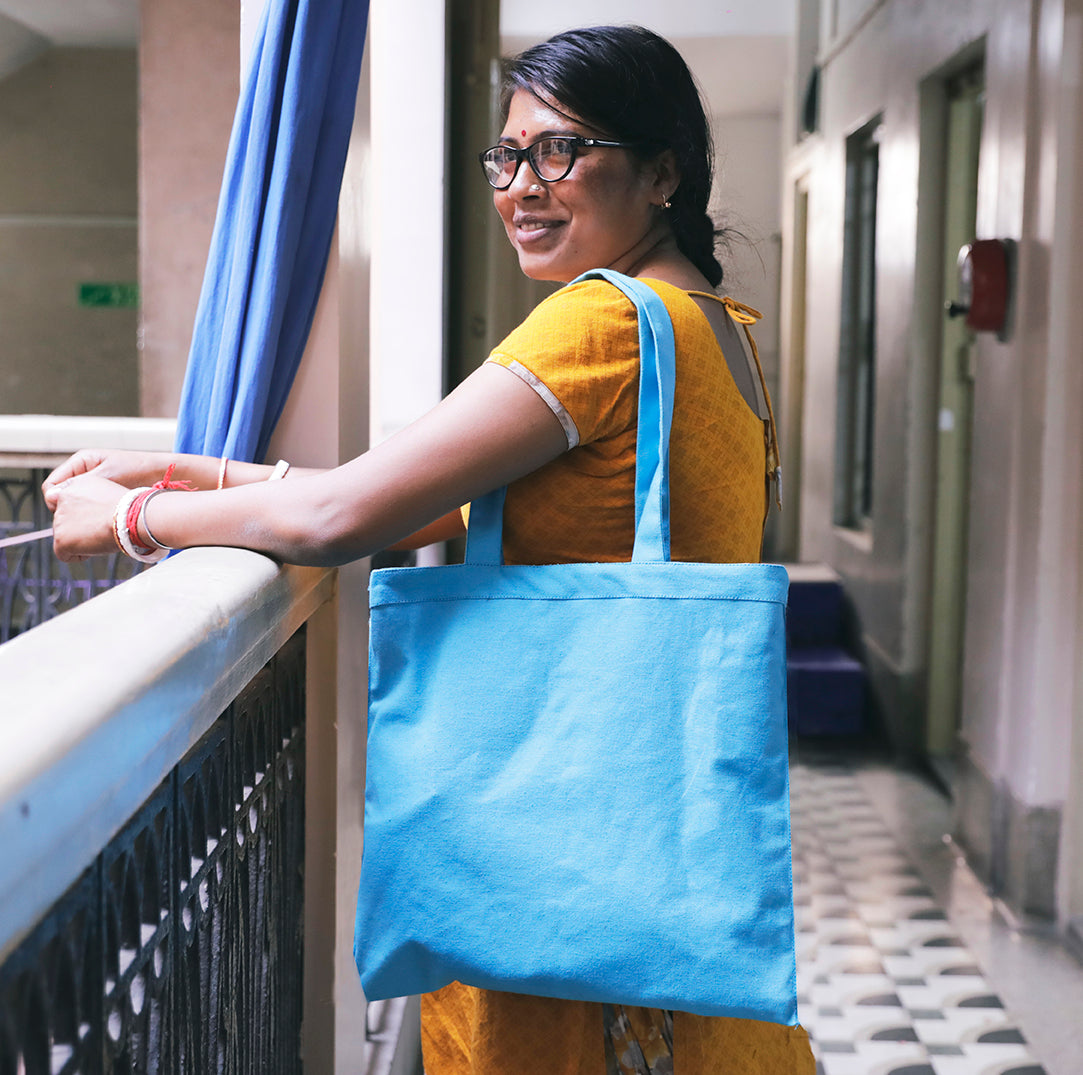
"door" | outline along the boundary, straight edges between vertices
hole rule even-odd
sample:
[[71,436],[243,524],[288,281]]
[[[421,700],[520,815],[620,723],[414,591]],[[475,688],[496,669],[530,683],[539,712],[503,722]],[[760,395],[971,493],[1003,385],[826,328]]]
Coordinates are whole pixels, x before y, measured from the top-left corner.
[[[954,753],[960,721],[961,681],[964,646],[970,453],[974,372],[974,338],[961,319],[944,317],[940,357],[934,537],[928,664],[928,696],[926,746],[931,762],[947,762]],[[957,298],[957,259],[960,248],[974,239],[979,156],[984,100],[983,68],[979,65],[950,80],[947,86],[946,165],[943,230],[944,304]]]

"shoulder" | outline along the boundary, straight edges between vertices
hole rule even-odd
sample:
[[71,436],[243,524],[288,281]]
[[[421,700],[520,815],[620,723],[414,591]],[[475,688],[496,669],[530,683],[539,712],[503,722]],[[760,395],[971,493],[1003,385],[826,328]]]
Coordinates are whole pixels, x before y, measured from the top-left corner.
[[589,340],[600,334],[608,335],[635,325],[637,320],[634,304],[615,286],[603,280],[591,279],[566,285],[540,303],[496,350],[542,334],[570,344]]
[[623,368],[638,372],[638,319],[635,305],[616,287],[602,280],[585,280],[568,285],[547,298],[493,350],[490,360],[503,364],[520,363],[546,381],[551,374],[561,380],[569,376],[610,377]]
[[702,320],[702,316],[707,310],[716,306],[720,312],[726,312],[721,300],[709,293],[696,291],[691,292],[668,282],[651,278],[644,278],[643,282],[656,292],[663,301],[676,330],[690,324],[698,325]]
[[538,391],[561,420],[568,434],[569,446],[596,439],[631,421],[639,370],[638,321],[635,305],[616,287],[602,280],[586,280],[567,285],[546,299],[494,349],[488,361],[505,366]]

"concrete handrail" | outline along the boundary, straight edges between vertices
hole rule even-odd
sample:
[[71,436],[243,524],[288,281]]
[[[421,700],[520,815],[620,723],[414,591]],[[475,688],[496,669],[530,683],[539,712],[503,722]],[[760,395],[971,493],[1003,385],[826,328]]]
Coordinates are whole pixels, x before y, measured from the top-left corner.
[[176,419],[159,418],[36,415],[0,415],[0,467],[50,467],[81,448],[107,447],[151,451],[171,451],[175,437]]
[[263,555],[236,549],[192,549],[175,556],[134,579],[0,646],[0,681],[3,685],[4,711],[0,724],[0,953],[2,960],[71,884],[282,644],[334,593],[336,572],[317,568],[282,567]]

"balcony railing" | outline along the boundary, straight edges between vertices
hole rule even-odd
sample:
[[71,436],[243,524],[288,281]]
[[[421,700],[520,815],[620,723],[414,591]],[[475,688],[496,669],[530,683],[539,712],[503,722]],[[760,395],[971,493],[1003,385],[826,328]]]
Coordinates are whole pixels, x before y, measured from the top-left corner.
[[262,556],[237,550],[190,550],[0,648],[6,714],[0,725],[0,1038],[0,1072],[52,1073],[175,1072],[293,1073],[302,1071],[305,890],[305,621],[333,592],[335,573],[277,566]]
[[77,564],[63,564],[55,559],[48,536],[41,536],[52,523],[41,496],[40,485],[53,466],[78,448],[105,445],[153,450],[170,450],[176,423],[170,420],[154,419],[19,415],[0,417],[0,644],[101,593],[139,572],[142,566],[118,554]]
[[[4,700],[0,736],[0,1073],[195,1073],[361,1072],[365,1075],[415,1075],[420,1072],[416,998],[363,1005],[356,984],[343,992],[334,964],[346,961],[359,838],[360,789],[352,776],[336,808],[336,751],[361,762],[355,733],[341,743],[325,691],[338,645],[352,664],[365,646],[353,592],[363,592],[363,573],[347,573],[351,597],[324,614],[314,635],[304,624],[335,589],[335,573],[278,567],[262,556],[235,550],[192,550],[148,570],[119,557],[65,566],[54,559],[49,537],[26,538],[50,525],[39,487],[48,470],[77,447],[109,444],[144,450],[169,450],[174,423],[160,420],[0,416],[0,627],[0,679]],[[349,638],[335,643],[332,626],[343,614]],[[324,697],[306,707],[305,675]],[[346,1017],[334,1014],[341,995]]]
[[49,517],[41,497],[40,488],[48,470],[38,467],[5,472],[0,478],[0,645],[139,573],[144,566],[117,553],[110,556],[71,564],[62,563],[53,556]]

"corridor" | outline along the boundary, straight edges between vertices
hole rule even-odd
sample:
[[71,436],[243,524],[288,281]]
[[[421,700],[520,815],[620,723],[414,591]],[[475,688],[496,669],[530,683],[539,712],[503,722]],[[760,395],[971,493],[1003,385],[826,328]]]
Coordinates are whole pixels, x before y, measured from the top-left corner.
[[945,834],[950,830],[950,802],[925,778],[865,757],[802,742],[793,749],[791,782],[800,1018],[812,1037],[820,1075],[1082,1075],[1083,1066],[1083,967],[1041,929],[1021,928],[986,893]]

